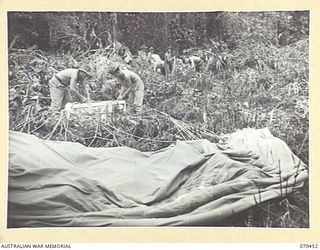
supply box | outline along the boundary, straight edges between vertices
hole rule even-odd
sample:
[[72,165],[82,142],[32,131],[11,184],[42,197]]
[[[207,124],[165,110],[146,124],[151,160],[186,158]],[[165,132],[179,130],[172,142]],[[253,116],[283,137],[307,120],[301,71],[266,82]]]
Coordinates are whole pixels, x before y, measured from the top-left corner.
[[113,100],[111,101],[105,101],[86,103],[80,103],[82,104],[74,103],[67,103],[64,109],[68,116],[72,114],[81,115],[85,115],[100,114],[104,116],[105,116],[112,113],[126,113],[126,101],[124,100]]

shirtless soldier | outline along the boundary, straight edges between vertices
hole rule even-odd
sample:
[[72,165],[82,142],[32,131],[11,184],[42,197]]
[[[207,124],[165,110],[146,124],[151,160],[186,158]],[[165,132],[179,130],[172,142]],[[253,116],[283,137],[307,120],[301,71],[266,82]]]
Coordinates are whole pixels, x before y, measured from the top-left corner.
[[114,64],[109,67],[108,72],[116,77],[120,80],[121,85],[120,94],[117,99],[122,100],[128,98],[127,101],[127,109],[128,113],[138,113],[142,111],[143,98],[144,94],[144,84],[140,77],[134,72],[127,69],[125,69],[121,68],[119,64]]
[[185,59],[184,62],[184,63],[188,63],[193,70],[197,72],[201,71],[202,67],[204,66],[204,62],[200,57],[196,56],[190,56],[190,57]]
[[[85,81],[86,77],[91,77],[90,68],[86,65],[79,69],[69,68],[56,73],[53,77],[49,82],[50,93],[51,101],[51,109],[54,111],[59,111],[65,107],[66,103],[72,102],[72,96],[78,99],[82,102],[86,102],[90,100],[88,87]],[[86,97],[80,94],[76,87],[78,83],[85,91]]]
[[165,54],[164,59],[164,65],[166,77],[167,80],[170,80],[173,73],[174,73],[175,69],[175,58],[172,51],[171,47],[169,47]]

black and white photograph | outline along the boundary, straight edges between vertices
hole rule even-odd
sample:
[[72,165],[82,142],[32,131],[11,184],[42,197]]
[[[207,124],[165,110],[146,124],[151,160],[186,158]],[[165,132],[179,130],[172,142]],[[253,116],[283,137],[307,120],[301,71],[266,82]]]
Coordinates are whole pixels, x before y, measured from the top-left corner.
[[285,228],[310,228],[309,189],[309,10],[174,12],[10,11],[6,12],[7,23],[8,125],[8,178],[6,215],[7,229],[36,228],[150,227]]

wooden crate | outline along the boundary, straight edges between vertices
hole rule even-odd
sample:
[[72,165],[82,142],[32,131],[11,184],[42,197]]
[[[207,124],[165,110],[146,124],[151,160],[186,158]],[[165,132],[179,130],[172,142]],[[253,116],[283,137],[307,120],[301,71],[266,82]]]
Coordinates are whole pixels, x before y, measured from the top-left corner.
[[83,103],[79,104],[75,103],[70,103],[66,104],[65,111],[70,117],[71,114],[80,115],[85,115],[100,114],[104,117],[112,113],[126,113],[126,101],[124,100],[115,100],[111,101],[91,102],[91,108],[89,103]]

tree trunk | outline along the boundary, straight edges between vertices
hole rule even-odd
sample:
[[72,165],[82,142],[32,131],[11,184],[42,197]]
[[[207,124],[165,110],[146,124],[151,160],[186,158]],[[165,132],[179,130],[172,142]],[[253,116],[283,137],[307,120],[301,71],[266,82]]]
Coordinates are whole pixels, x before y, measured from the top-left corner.
[[177,24],[180,29],[181,25],[181,17],[180,13],[178,13],[176,14]]
[[115,11],[113,14],[113,44],[114,48],[116,48],[117,36],[117,27],[118,23],[117,22],[117,14]]
[[169,44],[169,40],[168,29],[168,15],[165,11],[164,16],[164,21],[165,35],[166,45]]
[[202,30],[202,37],[205,44],[208,44],[209,41],[208,36],[209,36],[207,27],[208,23],[207,17],[206,13],[202,13],[201,16],[201,26],[200,30]]
[[73,14],[76,15],[78,18],[78,22],[79,24],[80,34],[78,35],[82,36],[83,40],[85,44],[85,47],[87,47],[87,33],[86,22],[87,24],[86,19],[86,15],[83,11],[83,13],[80,14],[82,15]]
[[192,13],[192,22],[193,36],[193,44],[196,45],[196,24],[195,26],[196,13]]
[[49,12],[48,14],[47,12],[47,19],[49,30],[49,42],[50,50],[52,50],[53,49],[55,44],[54,45],[53,36],[53,30],[51,21],[50,16]]

